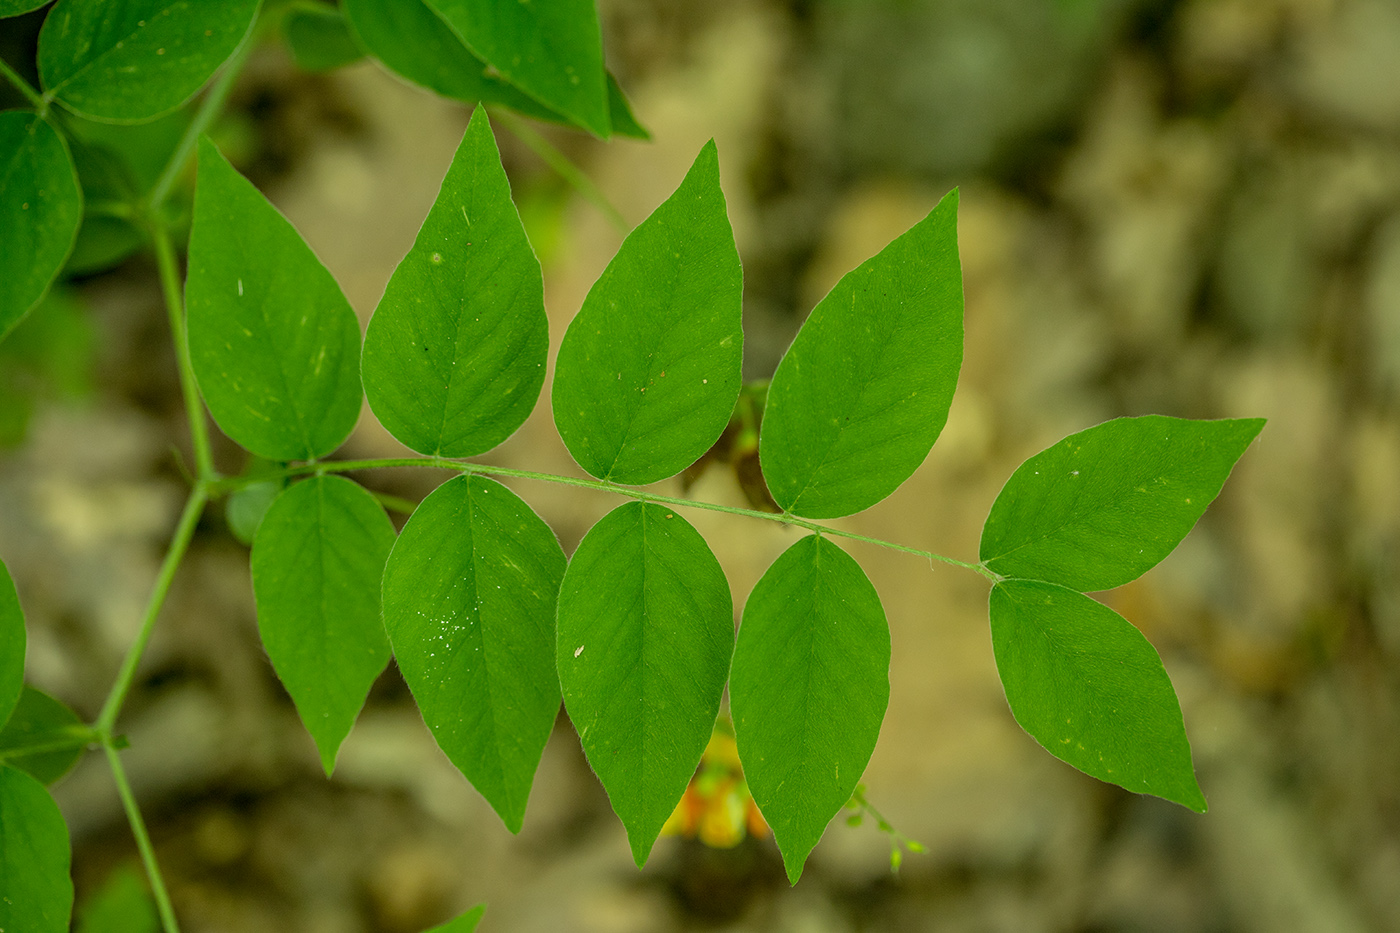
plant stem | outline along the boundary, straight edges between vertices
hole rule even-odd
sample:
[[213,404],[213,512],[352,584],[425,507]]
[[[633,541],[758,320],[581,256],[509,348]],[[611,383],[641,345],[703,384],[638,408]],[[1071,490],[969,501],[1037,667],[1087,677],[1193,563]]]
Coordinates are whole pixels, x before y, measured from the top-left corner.
[[214,469],[207,425],[195,381],[189,350],[179,273],[173,248],[168,231],[162,224],[156,223],[151,228],[168,315],[172,340],[176,351],[179,373],[199,481],[207,482],[216,478]]
[[200,481],[190,493],[150,595],[140,630],[124,659],[117,677],[93,726],[105,745],[110,745],[111,734],[122,705],[133,683],[137,669],[179,565],[187,549],[208,498],[207,484]]
[[40,741],[9,746],[0,752],[0,763],[15,759],[70,749],[100,742],[101,738],[96,730],[88,727],[74,726],[71,733],[57,738],[46,736]]
[[46,114],[51,103],[34,88],[20,75],[9,66],[4,60],[0,57],[0,72],[38,111],[42,117]]
[[152,893],[165,933],[179,933],[179,927],[143,818],[128,781],[117,750],[107,741],[104,748],[111,770],[150,883]]
[[583,197],[600,210],[620,233],[627,234],[629,229],[623,217],[591,179],[543,136],[520,117],[507,111],[492,108],[490,112],[492,117],[503,125],[546,163]]
[[[940,562],[976,572],[995,584],[1001,578],[983,565],[962,561],[939,554],[835,528],[785,513],[779,514],[656,494],[604,481],[432,457],[415,457],[344,461],[327,461],[285,468],[280,475],[289,477],[313,473],[348,472],[382,468],[423,467],[452,470],[461,473],[509,477],[571,486],[622,495],[639,501],[719,512],[799,527],[819,534],[850,539]],[[239,477],[221,480],[210,485],[210,494],[218,494],[235,489],[250,482],[270,478],[263,475],[255,478]]]
[[205,132],[221,111],[233,86],[256,42],[262,17],[259,17],[242,41],[222,67],[218,77],[206,93],[200,105],[147,198],[148,211],[157,216],[189,158],[200,135]]

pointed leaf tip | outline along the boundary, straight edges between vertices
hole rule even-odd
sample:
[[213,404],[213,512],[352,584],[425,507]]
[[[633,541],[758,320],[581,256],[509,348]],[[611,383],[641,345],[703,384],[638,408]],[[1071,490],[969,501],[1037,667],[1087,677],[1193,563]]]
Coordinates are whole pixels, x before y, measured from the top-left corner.
[[890,634],[878,594],[857,562],[836,545],[814,534],[798,541],[778,558],[755,586],[744,609],[730,680],[730,699],[738,750],[752,796],[774,834],[790,881],[795,884],[828,823],[849,801],[874,750],[889,698]]
[[610,512],[591,529],[577,547],[561,586],[558,616],[557,666],[565,704],[586,754],[627,831],[634,861],[644,865],[662,828],[681,799],[711,737],[729,669],[734,643],[733,610],[729,588],[720,565],[699,533],[672,509],[633,501]]
[[712,447],[729,421],[740,391],[742,355],[742,271],[720,184],[716,146],[712,140],[703,147],[677,190],[629,235],[591,291],[565,333],[557,360],[551,400],[557,429],[574,459],[593,476],[629,485],[645,485],[679,473]]
[[956,385],[963,352],[963,291],[956,230],[957,190],[950,193],[922,220],[839,281],[812,311],[772,377],[760,438],[761,467],[775,501],[787,512],[811,518],[835,518],[864,510],[888,496],[918,469],[944,427]]
[[994,503],[983,530],[979,555],[989,569],[1003,576],[1052,581],[1082,592],[1106,590],[1131,581],[1162,560],[1181,541],[1220,492],[1233,467],[1264,425],[1263,419],[1200,421],[1153,415],[1115,419],[1077,433],[1027,460],[1009,479]]
[[485,453],[515,432],[533,410],[543,385],[549,340],[541,270],[511,197],[509,185],[484,107],[477,107],[412,249],[398,265],[368,326],[364,345],[363,377],[370,406],[386,429],[409,448],[431,456],[464,457]]
[[995,659],[1009,706],[1018,723],[1051,754],[1091,776],[1134,792],[1158,796],[1204,813],[1207,805],[1196,778],[1178,698],[1155,649],[1137,629],[1112,609],[1085,595],[1053,583],[1008,578],[992,587],[989,609]]

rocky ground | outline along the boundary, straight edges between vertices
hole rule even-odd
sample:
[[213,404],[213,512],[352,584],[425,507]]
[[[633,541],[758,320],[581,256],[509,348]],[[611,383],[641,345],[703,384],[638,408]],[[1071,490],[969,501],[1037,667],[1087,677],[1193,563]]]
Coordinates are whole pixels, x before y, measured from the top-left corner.
[[[894,825],[929,848],[891,876],[885,836],[834,823],[795,890],[786,885],[771,841],[751,840],[730,851],[664,839],[646,870],[633,868],[622,831],[562,717],[544,757],[523,833],[513,838],[435,747],[392,668],[379,682],[330,782],[258,644],[245,554],[215,512],[201,525],[124,718],[128,763],[187,931],[414,932],[478,901],[490,904],[483,930],[612,933],[683,930],[1352,933],[1400,929],[1400,7],[1391,0],[825,0],[686,2],[611,0],[602,4],[612,63],[654,141],[600,143],[552,132],[632,224],[671,192],[703,141],[715,137],[746,279],[747,376],[767,376],[806,312],[836,279],[920,218],[950,186],[961,187],[960,237],[966,289],[966,363],[947,429],[921,472],[846,528],[968,559],[994,495],[1020,460],[1069,433],[1115,415],[1267,416],[1270,422],[1202,523],[1162,566],[1108,598],[1156,643],[1179,691],[1210,811],[1204,816],[1094,782],[1047,756],[1009,717],[993,665],[980,577],[853,546],[881,593],[894,635],[891,707],[864,783]],[[0,459],[0,542],[31,622],[30,680],[93,716],[132,634],[181,500],[182,415],[152,264],[140,258],[82,287],[98,336],[94,392],[84,403],[41,406],[26,444]],[[431,202],[469,114],[363,64],[320,79],[298,75],[279,48],[260,51],[240,88],[230,138],[246,139],[246,168],[306,236],[366,320]],[[554,341],[622,238],[601,213],[561,185],[522,144],[500,133],[518,197],[543,261]],[[91,757],[55,789],[73,832],[79,899],[134,851],[105,763]],[[737,604],[794,534],[701,512],[693,517],[729,573]],[[524,484],[517,488],[572,547],[610,498]],[[544,404],[494,462],[570,472]],[[344,454],[386,457],[401,449],[366,415]],[[418,473],[365,478],[396,495],[419,497],[441,478]],[[691,494],[739,503],[734,477],[712,469]],[[238,470],[237,451],[224,445],[220,465]]]

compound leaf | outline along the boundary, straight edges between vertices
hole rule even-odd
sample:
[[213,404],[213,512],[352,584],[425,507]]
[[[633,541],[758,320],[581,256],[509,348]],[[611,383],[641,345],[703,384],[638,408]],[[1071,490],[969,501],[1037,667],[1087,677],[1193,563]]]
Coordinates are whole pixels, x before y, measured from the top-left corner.
[[482,904],[475,907],[453,919],[432,928],[424,933],[472,933],[476,929],[486,910],[486,905]]
[[928,216],[847,275],[814,308],[781,361],[771,381],[760,439],[761,466],[775,502],[787,512],[815,518],[839,517],[863,510],[887,497],[921,465],[946,422],[961,365],[963,295],[956,234],[957,190],[944,197]]
[[154,905],[142,876],[131,865],[122,865],[113,871],[99,889],[90,896],[78,910],[79,920],[76,926],[76,933],[158,933],[159,922]]
[[994,503],[984,527],[979,555],[989,569],[1005,576],[1052,581],[1079,591],[1107,590],[1132,580],[1162,560],[1186,535],[1220,491],[1233,466],[1264,425],[1263,419],[1195,421],[1155,415],[1111,420],[1068,437],[1024,462],[1011,476]]
[[359,323],[336,282],[289,222],[225,160],[213,143],[203,136],[199,142],[198,170],[186,287],[190,355],[199,387],[216,422],[227,435],[248,450],[272,460],[316,459],[330,453],[347,438],[358,417],[362,395],[359,372]]
[[543,384],[548,347],[548,324],[544,306],[542,274],[517,211],[484,108],[477,107],[435,201],[409,253],[397,267],[368,326],[364,348],[363,375],[370,406],[387,430],[410,448],[432,456],[465,457],[482,453],[501,443],[521,425],[535,405]]
[[643,865],[662,827],[683,795],[712,734],[734,647],[733,604],[724,574],[701,535],[680,516],[660,505],[632,502],[616,508],[597,523],[578,545],[564,577],[559,599],[557,667],[565,704],[589,761],[609,795],[613,807],[626,828],[636,864]]
[[418,506],[395,546],[383,576],[384,620],[401,672],[439,746],[497,812],[511,832],[520,831],[534,775],[558,711],[560,696],[554,665],[554,616],[566,559],[551,529],[519,498],[500,483],[478,476],[461,476],[442,485]]
[[995,659],[1009,705],[1018,723],[1053,755],[1089,775],[1137,793],[1152,794],[1204,813],[1207,805],[1195,777],[1180,705],[1157,652],[1136,628],[1107,606],[1063,586],[1038,580],[1008,579],[995,584],[990,595],[990,622]]
[[258,526],[250,557],[259,631],[271,661],[317,745],[326,775],[331,773],[339,747],[352,728],[370,688],[390,658],[389,646],[381,619],[379,582],[395,538],[393,526],[373,496],[358,484],[339,476],[319,476],[290,486],[276,498]]
[[59,809],[45,788],[27,773],[5,765],[0,765],[0,930],[34,933],[64,933],[68,930],[74,894],[70,873],[71,852],[67,828]]
[[[45,785],[51,784],[66,773],[79,759],[91,734],[74,712],[63,703],[32,687],[25,685],[17,703],[0,733],[0,760],[27,773]],[[30,753],[14,751],[27,746],[42,745],[49,741],[70,744]]]
[[71,251],[82,219],[82,196],[72,158],[62,137],[47,120],[27,111],[0,112],[0,244],[0,341],[39,303]]
[[502,3],[497,0],[427,0],[470,50],[512,84],[548,108],[604,139],[611,131],[610,106],[603,61],[600,26],[594,0],[554,0],[548,3]]
[[37,63],[43,88],[72,111],[88,118],[116,122],[138,122],[174,110],[194,95],[248,35],[259,4],[258,0],[126,0],[116,3],[105,0],[61,0],[48,15],[39,36]]
[[13,582],[4,564],[0,561],[0,725],[4,724],[10,716],[20,698],[22,692],[27,638],[23,614]]
[[752,797],[772,829],[791,883],[797,883],[807,857],[830,821],[850,799],[875,747],[888,702],[891,647],[888,625],[877,593],[857,562],[834,544],[814,534],[800,540],[779,557],[755,586],[746,604],[736,646],[730,684],[730,701],[738,750]]
[[321,72],[333,70],[356,61],[364,56],[364,50],[351,33],[343,12],[334,7],[319,5],[298,5],[287,11],[282,23],[284,37],[299,68],[310,72]]
[[598,478],[639,486],[679,473],[712,446],[727,425],[739,393],[742,355],[741,304],[742,272],[719,181],[717,156],[713,140],[705,145],[676,192],[630,234],[588,295],[565,334],[558,354],[552,396],[556,425],[571,454],[584,469]]

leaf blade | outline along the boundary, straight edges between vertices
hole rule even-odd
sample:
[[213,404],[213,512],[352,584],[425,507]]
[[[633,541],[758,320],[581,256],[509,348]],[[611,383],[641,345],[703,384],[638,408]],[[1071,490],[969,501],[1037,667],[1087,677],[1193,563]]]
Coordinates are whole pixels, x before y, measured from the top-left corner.
[[227,435],[246,449],[272,460],[314,460],[338,448],[356,424],[362,395],[359,371],[360,334],[358,321],[338,285],[290,223],[228,163],[206,136],[199,143],[198,170],[186,289],[190,354],[198,385],[213,417]]
[[0,733],[0,757],[4,763],[27,773],[45,785],[51,784],[70,770],[84,752],[84,742],[76,741],[69,747],[29,753],[16,753],[16,749],[51,740],[73,740],[78,732],[90,734],[73,711],[64,704],[37,689],[25,685],[16,705]]
[[807,857],[830,821],[848,802],[874,749],[889,699],[890,635],[879,596],[859,565],[840,548],[815,534],[800,540],[776,560],[752,591],[744,611],[730,681],[731,708],[739,753],[752,796],[773,831],[791,883],[796,884]]
[[760,462],[774,499],[785,511],[813,518],[834,518],[860,511],[888,496],[920,466],[945,425],[961,365],[963,296],[956,230],[958,192],[952,190],[924,219],[844,277],[812,311],[772,377],[760,440]]
[[358,484],[339,476],[317,476],[286,488],[274,501],[258,526],[250,557],[259,631],[270,659],[317,746],[325,773],[330,776],[338,749],[354,724],[371,686],[389,660],[390,652],[380,615],[380,579],[395,537],[393,526],[373,496]]
[[71,852],[66,824],[54,801],[45,788],[26,773],[0,764],[0,929],[42,933],[67,933],[73,902],[73,886],[69,872]]
[[0,253],[0,341],[39,303],[70,254],[82,219],[83,200],[72,158],[62,136],[46,119],[25,111],[0,112],[0,239],[6,246]]
[[351,33],[344,14],[339,8],[319,6],[295,6],[286,13],[282,23],[284,37],[298,67],[308,72],[326,72],[350,64],[364,57],[365,51]]
[[994,502],[985,525],[978,554],[989,569],[1004,576],[1046,580],[1083,592],[1110,589],[1134,579],[1163,559],[1182,540],[1218,494],[1234,465],[1264,425],[1263,419],[1196,421],[1154,415],[1115,419],[1070,436],[1029,459],[1016,470]]
[[401,671],[439,747],[499,814],[512,833],[520,831],[533,778],[558,711],[560,693],[554,666],[554,612],[566,559],[551,529],[521,500],[500,483],[478,476],[462,476],[446,482],[419,504],[394,547],[383,576],[384,620]]
[[506,80],[549,109],[606,140],[610,133],[610,107],[604,68],[600,26],[594,0],[557,0],[549,4],[505,4],[489,0],[426,0],[474,54],[496,69]]
[[719,184],[718,160],[713,140],[705,145],[677,190],[627,237],[617,254],[590,291],[563,338],[556,363],[552,400],[557,429],[576,461],[593,476],[625,484],[644,485],[678,473],[709,449],[726,427],[739,393],[743,338],[741,324],[742,271]]
[[586,534],[573,555],[561,586],[558,616],[557,665],[564,701],[590,763],[626,828],[635,863],[643,866],[662,827],[681,798],[711,736],[733,651],[733,606],[724,573],[700,534],[675,512],[650,503],[630,502],[608,513]]
[[72,111],[87,118],[115,122],[134,122],[152,119],[177,108],[195,94],[250,33],[260,0],[130,0],[120,5],[97,0],[62,0],[48,15],[39,36],[38,65],[43,88]]
[[0,727],[6,723],[19,701],[24,687],[23,683],[27,638],[23,612],[12,580],[4,563],[0,561]]
[[432,456],[467,457],[492,449],[516,431],[532,411],[543,385],[548,346],[548,323],[545,311],[542,273],[515,207],[484,108],[477,108],[412,248],[397,267],[367,328],[363,357],[364,384],[371,408],[388,431],[413,450]]
[[1156,650],[1137,629],[1110,608],[1066,587],[1046,581],[1007,579],[993,586],[989,606],[994,653],[1009,705],[1018,723],[1052,755],[1093,777],[1137,793],[1153,794],[1202,813],[1207,804],[1197,783],[1179,702]]

